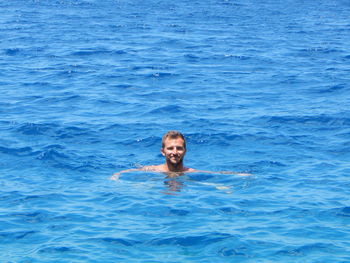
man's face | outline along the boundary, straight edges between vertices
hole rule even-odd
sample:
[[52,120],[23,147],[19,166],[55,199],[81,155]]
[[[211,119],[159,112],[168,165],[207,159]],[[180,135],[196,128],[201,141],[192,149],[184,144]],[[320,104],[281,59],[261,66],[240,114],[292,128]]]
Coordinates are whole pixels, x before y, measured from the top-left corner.
[[184,155],[185,157],[186,150],[184,146],[184,141],[182,138],[178,137],[179,138],[167,138],[164,142],[164,148],[161,149],[161,153],[165,156],[166,160],[171,162],[172,164],[176,165],[182,162]]

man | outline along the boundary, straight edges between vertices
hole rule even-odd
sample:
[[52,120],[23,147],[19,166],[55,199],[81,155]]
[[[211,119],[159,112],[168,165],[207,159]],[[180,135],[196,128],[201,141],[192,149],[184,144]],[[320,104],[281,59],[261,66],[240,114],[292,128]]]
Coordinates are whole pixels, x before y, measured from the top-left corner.
[[184,157],[186,153],[186,142],[183,134],[177,131],[169,131],[163,136],[162,141],[162,146],[160,150],[162,154],[165,158],[165,163],[158,165],[145,166],[141,168],[124,170],[120,172],[114,174],[111,179],[116,180],[121,173],[129,172],[134,171],[142,171],[161,172],[166,173],[171,176],[178,175],[185,172],[195,172],[196,170],[184,166]]
[[163,136],[162,141],[162,147],[160,151],[165,158],[165,163],[160,165],[150,166],[144,166],[143,170],[169,173],[173,173],[192,172],[196,170],[189,168],[184,166],[184,157],[186,153],[186,142],[184,136],[180,132],[176,131],[169,131]]
[[128,172],[137,171],[142,171],[159,172],[166,173],[168,177],[173,177],[181,175],[186,172],[196,172],[213,173],[232,174],[236,174],[244,176],[249,174],[244,173],[222,172],[213,172],[207,171],[197,170],[190,168],[184,166],[184,157],[186,153],[186,141],[182,133],[175,131],[169,131],[163,136],[162,141],[162,146],[160,150],[162,154],[165,158],[165,164],[145,166],[140,168],[124,170],[120,172],[114,174],[111,178],[113,180],[118,180],[120,174]]

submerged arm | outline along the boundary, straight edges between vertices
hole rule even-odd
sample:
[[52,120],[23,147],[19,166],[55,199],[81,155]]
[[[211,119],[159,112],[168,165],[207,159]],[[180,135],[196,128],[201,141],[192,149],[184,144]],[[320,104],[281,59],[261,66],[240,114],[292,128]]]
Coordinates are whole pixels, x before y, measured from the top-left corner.
[[135,168],[124,170],[121,171],[114,174],[109,178],[112,180],[118,180],[120,175],[123,173],[125,173],[137,171],[143,171],[158,172],[159,170],[158,166],[154,166],[152,165],[150,166],[144,166],[139,168]]
[[144,169],[142,168],[134,168],[132,169],[122,170],[122,171],[115,173],[110,177],[110,180],[119,180],[119,175],[123,174],[121,173],[126,173],[136,171],[140,171]]
[[[187,172],[209,173],[207,174],[225,174],[232,175],[245,176],[249,176],[252,174],[248,173],[244,173],[229,171],[214,171],[198,170],[192,169]],[[231,189],[231,187],[216,183],[204,182],[200,181],[202,182],[196,182],[203,185],[213,186],[218,190],[227,190]],[[227,194],[232,193],[232,191],[226,191]]]
[[190,172],[208,173],[211,174],[227,174],[243,176],[248,176],[252,175],[249,173],[245,173],[229,171],[214,171],[198,170],[192,170],[188,172]]

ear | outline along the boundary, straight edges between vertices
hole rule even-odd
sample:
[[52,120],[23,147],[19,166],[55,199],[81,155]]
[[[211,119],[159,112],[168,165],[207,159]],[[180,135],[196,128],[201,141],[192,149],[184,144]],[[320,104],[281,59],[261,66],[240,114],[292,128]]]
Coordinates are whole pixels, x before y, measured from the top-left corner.
[[164,157],[165,155],[164,148],[161,148],[160,151],[161,152]]

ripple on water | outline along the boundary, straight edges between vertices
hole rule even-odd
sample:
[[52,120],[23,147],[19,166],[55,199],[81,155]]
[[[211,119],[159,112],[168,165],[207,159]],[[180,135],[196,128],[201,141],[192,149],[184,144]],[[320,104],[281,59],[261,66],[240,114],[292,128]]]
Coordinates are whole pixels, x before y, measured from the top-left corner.
[[338,212],[336,214],[337,216],[346,217],[350,217],[350,207],[345,207],[337,209]]
[[13,56],[21,54],[22,50],[23,49],[17,48],[9,48],[4,50],[4,54],[9,56]]
[[322,94],[342,93],[345,93],[349,91],[349,90],[348,86],[344,83],[342,84],[333,85],[329,86],[321,87],[317,89],[315,89],[311,92]]
[[205,235],[191,236],[179,237],[163,238],[161,239],[157,238],[150,241],[149,244],[158,246],[167,245],[177,245],[181,246],[188,247],[196,246],[204,244],[208,245],[219,242],[224,241],[228,239],[233,239],[237,238],[229,234],[219,233],[210,233]]
[[336,252],[341,249],[332,243],[326,243],[314,242],[316,243],[305,244],[307,245],[295,246],[288,246],[285,248],[276,252],[276,256],[282,256],[280,255],[291,256],[306,256],[311,257],[316,254],[326,256]]
[[158,107],[148,112],[147,115],[151,114],[152,115],[156,115],[163,116],[165,114],[174,114],[176,113],[177,115],[182,114],[180,113],[184,111],[183,107],[176,105],[166,105],[168,106],[164,106]]
[[110,57],[127,54],[128,53],[124,50],[113,50],[95,49],[84,49],[86,50],[74,51],[69,55],[81,57],[82,56],[96,56],[100,58],[101,56]]
[[16,148],[6,147],[1,147],[0,145],[0,152],[6,154],[17,156],[30,156],[38,154],[30,147],[20,147]]

